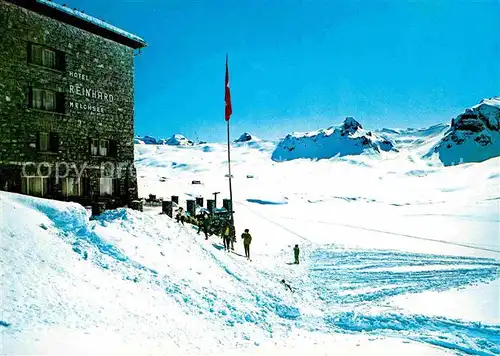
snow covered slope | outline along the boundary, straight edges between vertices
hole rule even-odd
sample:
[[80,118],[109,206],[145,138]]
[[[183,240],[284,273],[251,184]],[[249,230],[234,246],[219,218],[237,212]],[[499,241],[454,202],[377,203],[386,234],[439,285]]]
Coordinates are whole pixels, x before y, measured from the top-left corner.
[[392,142],[399,151],[413,154],[417,157],[420,158],[441,140],[451,125],[445,124],[437,124],[430,127],[417,129],[413,128],[399,129],[390,129],[386,128],[374,131],[381,134]]
[[299,158],[318,159],[331,158],[335,156],[357,155],[366,153],[371,154],[380,153],[380,151],[395,151],[394,144],[382,135],[364,131],[360,123],[349,116],[340,127],[331,127],[325,130],[308,133],[289,134],[278,145],[272,156],[273,160],[280,162]]
[[[236,254],[225,254],[218,238],[205,241],[189,227],[180,226],[156,211],[143,213],[122,209],[107,212],[96,221],[88,221],[86,211],[78,205],[56,202],[1,192],[2,219],[1,262],[3,296],[0,329],[2,354],[143,355],[162,355],[167,350],[174,354],[272,354],[300,349],[313,355],[322,353],[334,345],[337,352],[353,354],[382,353],[387,348],[413,356],[424,353],[445,354],[432,345],[444,342],[432,334],[472,350],[482,347],[495,327],[488,324],[478,326],[459,320],[396,315],[366,314],[365,301],[382,300],[391,295],[404,295],[408,280],[393,279],[391,288],[375,294],[367,290],[347,288],[344,295],[333,289],[332,277],[339,274],[324,264],[330,259],[324,253],[333,253],[336,258],[369,266],[375,261],[394,260],[386,253],[367,251],[366,260],[358,260],[365,252],[328,246],[304,248],[304,257],[312,261],[301,268],[273,264],[275,258],[288,260],[280,253],[265,257],[266,244],[261,241],[255,244],[257,263],[249,263]],[[463,278],[435,285],[415,278],[415,285],[409,291],[444,289],[492,280],[495,276],[495,260],[473,258],[457,259],[444,256],[426,256],[427,260],[439,267],[450,265]],[[384,331],[392,328],[392,323],[408,323],[412,337],[405,341],[403,336]],[[359,283],[360,274],[357,267],[351,266],[343,272],[343,283]],[[452,335],[447,336],[446,323],[451,323],[469,337],[466,343]],[[400,266],[416,266],[412,254],[396,254]],[[297,291],[292,295],[278,283],[284,274]],[[374,270],[377,281],[367,281],[362,287],[380,286],[382,275]],[[372,335],[358,332],[370,328],[378,332]],[[462,264],[467,270],[458,269]]]
[[467,110],[452,120],[451,128],[446,134],[424,157],[430,157],[437,153],[440,160],[444,165],[448,166],[456,164],[474,162],[480,162],[500,155],[500,97],[488,99],[484,99],[477,105]]
[[[157,207],[147,207],[143,213],[124,209],[109,211],[96,220],[88,221],[88,213],[81,206],[0,192],[0,271],[2,279],[2,313],[0,317],[0,354],[143,355],[185,354],[300,354],[380,355],[499,354],[500,334],[500,234],[500,156],[481,162],[448,167],[414,153],[436,144],[446,132],[446,126],[440,125],[424,130],[386,130],[371,135],[399,142],[399,152],[350,155],[320,161],[296,159],[278,162],[272,160],[277,144],[259,139],[233,143],[231,149],[236,235],[248,227],[253,235],[251,263],[244,258],[240,238],[233,253],[224,253],[220,239],[212,235],[207,241],[193,227],[178,225]],[[226,145],[213,143],[193,146],[135,145],[140,196],[155,194],[159,197],[180,196],[180,205],[197,196],[210,198],[219,191],[218,206],[228,194]],[[294,244],[300,245],[300,265],[292,265]],[[279,282],[283,278],[293,286],[295,293],[288,292]]]
[[[499,298],[499,201],[500,157],[477,164],[449,167],[408,153],[426,146],[431,147],[446,131],[446,125],[438,125],[429,129],[405,130],[389,133],[394,139],[407,140],[402,150],[382,159],[368,155],[348,156],[319,161],[295,160],[276,163],[272,161],[274,146],[256,148],[244,143],[234,143],[231,150],[236,227],[239,234],[248,227],[254,235],[254,268],[273,272],[278,279],[283,276],[305,292],[312,293],[303,304],[293,304],[302,313],[298,319],[310,328],[347,335],[366,335],[384,338],[382,342],[403,337],[441,348],[423,351],[423,355],[450,349],[455,352],[495,354],[500,321]],[[154,150],[137,147],[140,191],[143,196],[152,193],[165,197],[180,195],[182,205],[189,199],[198,196],[211,197],[213,191],[227,192],[227,150],[225,145],[211,144],[196,148],[158,147]],[[303,261],[299,269],[285,265],[292,257],[291,250],[295,242],[302,246]],[[406,350],[389,347],[393,354],[406,354]],[[487,329],[473,329],[480,321]],[[196,179],[204,184],[194,186],[189,183]],[[168,178],[165,182],[159,180],[160,175]]]

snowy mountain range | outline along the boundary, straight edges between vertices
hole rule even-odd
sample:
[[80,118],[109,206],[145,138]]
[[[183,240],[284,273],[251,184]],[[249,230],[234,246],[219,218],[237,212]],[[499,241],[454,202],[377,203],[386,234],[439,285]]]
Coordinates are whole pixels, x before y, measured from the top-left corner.
[[144,144],[161,145],[184,146],[193,146],[194,142],[188,139],[180,134],[173,134],[170,138],[166,139],[157,139],[153,137],[149,136],[136,136],[134,140],[134,144]]
[[[483,161],[500,155],[500,134],[499,130],[500,106],[500,97],[485,99],[452,120],[451,125],[445,124],[438,124],[424,129],[390,129],[386,128],[369,131],[363,128],[362,124],[351,117],[347,117],[341,125],[306,133],[290,133],[278,142],[263,140],[247,132],[241,135],[233,141],[233,145],[245,145],[261,150],[267,150],[273,146],[271,159],[277,162],[288,161],[296,159],[329,159],[337,157],[365,155],[373,158],[410,151],[420,157],[426,159],[437,160],[446,166],[458,164]],[[136,137],[135,144],[141,144],[184,146],[196,146],[194,142],[179,134],[175,134],[168,139],[156,139],[150,136]],[[206,141],[197,144],[205,145]]]

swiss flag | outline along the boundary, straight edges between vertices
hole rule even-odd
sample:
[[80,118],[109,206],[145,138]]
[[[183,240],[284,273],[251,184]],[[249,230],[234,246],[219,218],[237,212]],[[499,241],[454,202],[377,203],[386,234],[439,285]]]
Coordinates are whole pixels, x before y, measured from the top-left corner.
[[232,109],[230,92],[229,83],[228,59],[228,58],[227,54],[226,57],[226,63],[225,84],[225,120],[228,122],[232,113]]

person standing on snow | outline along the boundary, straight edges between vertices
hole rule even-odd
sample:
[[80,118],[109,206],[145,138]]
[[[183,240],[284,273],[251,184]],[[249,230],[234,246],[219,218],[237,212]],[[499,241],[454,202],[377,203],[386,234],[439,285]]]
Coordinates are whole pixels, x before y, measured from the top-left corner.
[[252,239],[252,237],[249,232],[249,229],[245,229],[243,234],[241,236],[242,239],[244,244],[245,256],[248,258],[246,259],[250,259],[250,246]]
[[229,224],[225,224],[223,228],[222,235],[224,245],[224,249],[225,251],[229,251],[230,247],[231,233],[231,227]]
[[298,264],[299,264],[299,254],[300,252],[298,244],[296,244],[294,248],[294,254],[295,262],[293,263]]
[[203,231],[205,235],[205,240],[208,240],[208,230],[210,221],[208,216],[205,214],[204,213],[201,220],[199,223],[198,235],[201,232],[199,231]]
[[231,223],[230,228],[230,242],[231,250],[234,251],[234,244],[236,241],[236,237],[234,224]]

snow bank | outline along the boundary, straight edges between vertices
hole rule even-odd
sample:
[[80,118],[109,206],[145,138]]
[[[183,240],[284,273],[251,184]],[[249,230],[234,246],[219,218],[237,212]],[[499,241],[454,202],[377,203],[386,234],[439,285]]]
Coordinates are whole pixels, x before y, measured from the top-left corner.
[[379,134],[363,130],[361,124],[349,116],[341,126],[324,129],[315,132],[307,133],[289,134],[279,143],[272,155],[273,161],[286,161],[300,158],[315,159],[323,159],[338,156],[369,154],[377,154],[383,151],[395,151],[394,145],[391,141]]
[[[278,276],[267,275],[263,279],[237,255],[230,256],[220,250],[220,241],[206,241],[187,226],[178,225],[167,217],[121,209],[107,212],[94,221],[88,221],[86,209],[77,205],[0,192],[1,229],[2,313],[2,353],[52,354],[60,348],[60,340],[80,340],[72,345],[67,345],[66,354],[134,354],[161,354],[165,350],[197,353],[206,352],[217,353],[220,348],[248,348],[265,342],[272,337],[285,338],[291,325],[282,325],[280,320],[287,321],[297,317],[298,310],[279,286]],[[94,349],[96,335],[117,341],[98,350]]]
[[477,105],[469,109],[452,120],[451,127],[447,134],[423,157],[428,158],[437,155],[442,163],[446,166],[474,162],[480,162],[500,155],[500,97],[488,99],[484,99]]

